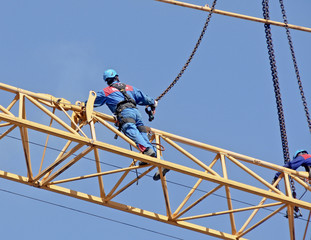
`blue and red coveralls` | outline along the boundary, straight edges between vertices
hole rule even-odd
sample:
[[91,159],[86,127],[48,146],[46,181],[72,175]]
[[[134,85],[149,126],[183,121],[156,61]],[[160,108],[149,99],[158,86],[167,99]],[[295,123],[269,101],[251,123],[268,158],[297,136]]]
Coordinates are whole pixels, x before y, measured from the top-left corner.
[[[144,152],[148,147],[154,150],[156,154],[156,150],[150,143],[146,132],[139,131],[137,127],[144,126],[141,114],[137,108],[126,108],[121,112],[122,118],[129,118],[133,119],[136,123],[128,122],[123,124],[121,129],[123,133],[136,143],[141,152]],[[125,99],[123,94],[117,89],[111,86],[109,86],[98,92],[94,103],[94,107],[98,107],[106,104],[113,114],[116,114],[117,104]],[[142,92],[138,89],[130,85],[126,85],[126,91],[129,96],[134,99],[137,105],[143,105],[143,106],[155,104],[155,100],[151,98]],[[112,84],[117,84],[120,82],[116,81]]]
[[[283,167],[289,168],[295,170],[299,167],[301,166],[306,167],[311,166],[311,155],[309,154],[303,154],[298,156],[291,161],[287,162]],[[281,173],[279,171],[277,174],[276,172],[274,179],[277,179]]]

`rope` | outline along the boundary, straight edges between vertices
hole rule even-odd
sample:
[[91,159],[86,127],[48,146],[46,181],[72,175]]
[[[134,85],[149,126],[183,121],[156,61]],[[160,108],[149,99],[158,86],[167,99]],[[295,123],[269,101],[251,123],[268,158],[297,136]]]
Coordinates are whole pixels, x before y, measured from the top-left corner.
[[190,56],[185,64],[182,69],[177,76],[169,86],[166,90],[164,90],[162,94],[156,98],[156,101],[159,101],[164,95],[168,93],[172,87],[176,84],[183,74],[189,65],[199,46],[202,40],[205,33],[210,20],[212,16],[213,11],[214,11],[217,0],[214,0],[214,1],[212,5],[211,10],[207,18],[202,31],[198,40]]
[[184,240],[185,239],[181,238],[171,235],[159,232],[159,231],[154,230],[138,226],[130,223],[124,222],[110,218],[106,217],[96,214],[77,209],[77,208],[70,207],[52,202],[48,201],[22,194],[0,188],[0,191],[18,196],[25,198],[54,206],[79,213],[79,214],[83,214],[88,215],[94,217],[112,222],[141,230],[147,231],[156,234],[171,238],[180,240]]

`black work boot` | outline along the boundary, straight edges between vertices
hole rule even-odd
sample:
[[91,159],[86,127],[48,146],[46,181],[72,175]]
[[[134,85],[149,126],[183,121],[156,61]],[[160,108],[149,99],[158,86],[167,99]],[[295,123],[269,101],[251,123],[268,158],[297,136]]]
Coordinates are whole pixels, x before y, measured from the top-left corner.
[[[157,181],[161,178],[159,170],[154,174],[153,179],[155,181]],[[171,170],[169,169],[168,169],[164,168],[162,171],[163,178],[165,175],[167,175],[165,174]]]
[[[156,153],[149,147],[147,147],[143,153],[144,154],[152,157],[156,157]],[[147,163],[143,162],[139,162],[139,166],[147,165]]]
[[311,167],[309,166],[304,166],[305,170],[305,171],[309,173],[309,180],[311,180]]

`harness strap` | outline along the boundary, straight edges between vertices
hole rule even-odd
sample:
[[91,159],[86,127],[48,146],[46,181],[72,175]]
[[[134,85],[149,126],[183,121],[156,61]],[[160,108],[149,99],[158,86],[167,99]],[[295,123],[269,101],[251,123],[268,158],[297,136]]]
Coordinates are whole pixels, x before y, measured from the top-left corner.
[[140,132],[147,133],[148,132],[146,126],[142,125],[143,126],[137,126],[137,128],[139,131]]
[[126,108],[135,108],[136,106],[136,101],[132,98],[130,96],[126,91],[126,84],[122,83],[116,84],[118,83],[116,83],[109,85],[117,89],[123,94],[124,98],[124,100],[118,103],[116,112],[117,114]]
[[[116,84],[116,83],[109,85],[117,89],[123,94],[124,98],[124,100],[118,103],[117,106],[116,111],[115,113],[117,117],[117,121],[116,126],[117,126],[119,131],[121,131],[122,126],[126,123],[132,123],[136,124],[136,123],[135,119],[129,118],[124,118],[121,113],[124,109],[129,108],[136,108],[136,101],[132,98],[130,96],[126,91],[126,84],[122,83]],[[136,126],[140,133],[141,132],[147,133],[147,128],[144,126]],[[115,139],[117,136],[116,134]]]
[[116,113],[118,116],[124,109],[129,108],[136,108],[136,105],[131,102],[129,102],[125,100],[123,101],[122,101],[117,104]]
[[135,120],[131,118],[126,118],[122,117],[117,121],[119,121],[119,125],[120,129],[125,123],[134,123],[135,125],[136,121]]
[[[118,114],[116,119],[115,126],[117,126],[119,131],[121,131],[122,127],[125,123],[134,123],[134,124],[136,123],[135,119],[131,118],[125,118],[120,114]],[[117,139],[118,137],[117,133],[114,138]]]

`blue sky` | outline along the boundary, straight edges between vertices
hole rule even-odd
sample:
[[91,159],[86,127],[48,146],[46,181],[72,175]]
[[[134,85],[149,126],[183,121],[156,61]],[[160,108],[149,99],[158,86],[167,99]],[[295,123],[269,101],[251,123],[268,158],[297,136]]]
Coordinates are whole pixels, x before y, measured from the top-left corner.
[[[101,90],[105,85],[102,76],[104,69],[113,68],[119,73],[121,81],[134,85],[152,97],[158,97],[178,74],[191,52],[199,36],[208,13],[149,0],[89,1],[76,0],[56,1],[21,0],[0,2],[0,82],[31,91],[46,93],[72,101],[86,100],[89,90]],[[144,114],[145,122],[158,129],[277,164],[282,165],[283,159],[276,107],[263,24],[214,14],[200,47],[189,67],[175,87],[160,101],[154,121],[150,124]],[[173,239],[171,237],[106,220],[0,191],[2,204],[1,235],[8,239],[30,238],[61,239],[86,239],[108,237],[116,239]],[[284,28],[272,26],[272,34],[277,64],[291,157],[295,150],[303,148],[310,150],[310,135],[301,100]],[[182,239],[211,239],[203,235],[121,212],[35,189],[1,179],[1,189],[45,200],[166,234]],[[296,55],[307,101],[311,101],[311,33],[291,30]],[[284,1],[289,23],[311,28],[310,0]],[[218,0],[217,9],[258,17],[262,16],[261,1],[240,1]],[[289,239],[288,231],[277,227],[287,223],[283,216],[275,216],[275,221],[263,224],[264,231],[268,232],[266,239]],[[283,21],[278,1],[273,1],[270,5],[271,20]],[[158,187],[152,181],[140,183],[137,187],[151,192]],[[304,229],[305,221],[296,220],[296,231],[299,235]],[[261,238],[259,228],[246,237],[256,240]],[[11,156],[2,150],[2,158],[12,162]],[[0,95],[0,105],[4,104],[10,100]],[[20,143],[12,140],[10,148],[20,147]],[[99,111],[110,114],[107,107],[100,107]],[[205,1],[188,1],[200,5],[206,5]],[[272,179],[273,173],[265,179]],[[144,194],[140,189],[137,194]]]

